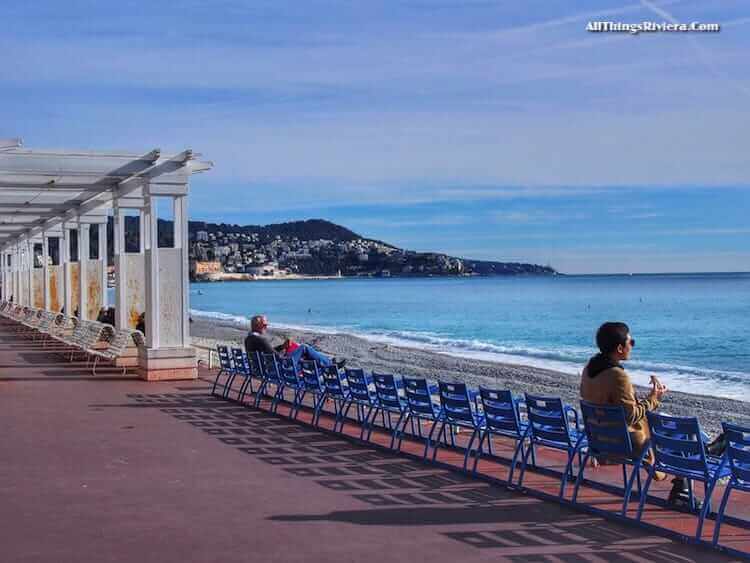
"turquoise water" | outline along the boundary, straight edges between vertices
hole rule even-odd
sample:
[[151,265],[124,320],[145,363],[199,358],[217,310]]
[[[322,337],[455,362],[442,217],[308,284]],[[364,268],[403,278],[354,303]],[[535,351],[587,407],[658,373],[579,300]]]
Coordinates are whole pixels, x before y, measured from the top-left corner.
[[267,314],[271,325],[353,333],[376,340],[429,348],[460,355],[550,368],[577,374],[594,350],[595,329],[606,320],[627,321],[637,345],[628,367],[637,382],[646,383],[650,373],[657,374],[676,390],[748,399],[750,388],[750,274],[697,274],[685,275],[585,276],[490,278],[361,279],[203,283],[191,284],[191,305],[194,315],[219,317],[233,324],[257,312]]

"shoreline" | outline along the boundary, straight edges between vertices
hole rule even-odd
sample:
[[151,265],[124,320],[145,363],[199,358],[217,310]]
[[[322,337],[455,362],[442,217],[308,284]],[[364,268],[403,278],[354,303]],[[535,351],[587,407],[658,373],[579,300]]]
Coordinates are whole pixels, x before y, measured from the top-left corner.
[[[461,381],[475,387],[481,385],[508,388],[517,393],[528,392],[561,397],[566,403],[577,406],[579,401],[578,388],[580,380],[579,376],[543,368],[454,356],[407,346],[400,346],[372,341],[345,333],[324,333],[295,329],[276,330],[268,330],[271,338],[284,334],[300,342],[308,343],[331,355],[347,359],[348,367],[361,367],[368,371],[377,371],[417,377],[425,377],[432,380]],[[750,402],[670,390],[659,411],[681,416],[698,416],[703,429],[714,434],[720,432],[722,420],[746,425],[750,424]],[[241,346],[247,331],[204,318],[195,318],[191,328],[194,344],[213,348],[219,342]],[[637,393],[642,397],[648,391],[645,387],[636,386]]]

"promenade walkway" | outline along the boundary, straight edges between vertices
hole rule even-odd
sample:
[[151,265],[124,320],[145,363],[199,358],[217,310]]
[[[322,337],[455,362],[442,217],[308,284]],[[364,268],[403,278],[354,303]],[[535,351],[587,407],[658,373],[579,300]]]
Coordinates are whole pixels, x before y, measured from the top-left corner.
[[[104,375],[96,378],[18,340],[0,322],[0,542],[3,562],[133,561],[144,562],[327,561],[731,561],[730,556],[698,546],[685,544],[659,533],[628,526],[466,476],[446,466],[425,465],[406,455],[397,455],[270,414],[210,397],[205,380],[186,383],[149,383]],[[531,474],[527,485],[544,487],[546,476]],[[439,457],[446,464],[456,455],[449,452]],[[672,513],[674,519],[693,520],[688,516]]]

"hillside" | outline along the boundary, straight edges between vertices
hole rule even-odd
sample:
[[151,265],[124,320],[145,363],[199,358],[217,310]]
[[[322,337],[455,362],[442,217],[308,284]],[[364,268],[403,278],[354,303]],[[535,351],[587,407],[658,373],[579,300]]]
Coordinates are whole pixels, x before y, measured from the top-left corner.
[[[555,271],[550,267],[527,263],[474,260],[437,253],[423,253],[398,248],[385,242],[366,238],[342,226],[320,219],[265,225],[239,225],[189,221],[190,256],[194,262],[219,262],[225,272],[265,272],[264,268],[282,270],[303,275],[389,276],[471,275],[555,275]],[[126,217],[126,248],[128,252],[138,252],[138,217]],[[159,246],[172,246],[172,221],[159,220]],[[111,260],[113,254],[113,234],[111,217],[108,226],[108,252]]]

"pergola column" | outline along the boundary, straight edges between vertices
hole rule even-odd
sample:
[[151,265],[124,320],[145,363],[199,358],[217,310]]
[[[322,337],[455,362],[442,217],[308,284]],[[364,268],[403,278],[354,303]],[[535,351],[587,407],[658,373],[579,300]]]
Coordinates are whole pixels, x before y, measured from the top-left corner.
[[26,276],[27,278],[26,305],[30,307],[34,307],[33,290],[34,285],[33,283],[34,261],[34,242],[31,240],[26,240]]
[[102,262],[101,276],[100,280],[101,288],[101,305],[103,309],[109,307],[108,290],[108,255],[107,250],[108,246],[107,235],[107,222],[98,224],[98,230],[99,250],[98,257]]
[[120,207],[118,202],[115,202],[113,223],[114,231],[114,260],[116,277],[115,300],[116,317],[115,322],[117,328],[129,328],[127,299],[126,268],[127,263],[125,251],[125,210]]
[[4,251],[0,253],[1,268],[0,273],[0,280],[2,291],[2,299],[7,301],[7,292],[8,288],[6,284],[6,273],[7,263],[6,254]]
[[[187,184],[166,184],[151,182],[145,188],[146,203],[143,216],[147,235],[144,239],[145,252],[146,310],[146,326],[147,348],[140,352],[139,373],[145,380],[192,379],[198,377],[195,350],[190,346],[189,321],[188,253],[187,234]],[[171,199],[174,215],[174,247],[159,248],[157,198]]]
[[43,306],[45,310],[50,310],[50,294],[49,271],[49,237],[46,232],[42,232],[42,276]]
[[78,222],[78,247],[79,269],[79,318],[82,320],[89,320],[88,309],[88,289],[87,266],[90,250],[90,226],[82,222],[79,215]]
[[60,241],[60,247],[59,252],[61,269],[63,284],[63,308],[67,316],[72,316],[73,312],[72,307],[72,282],[70,256],[70,229],[67,225],[63,225],[62,234]]

